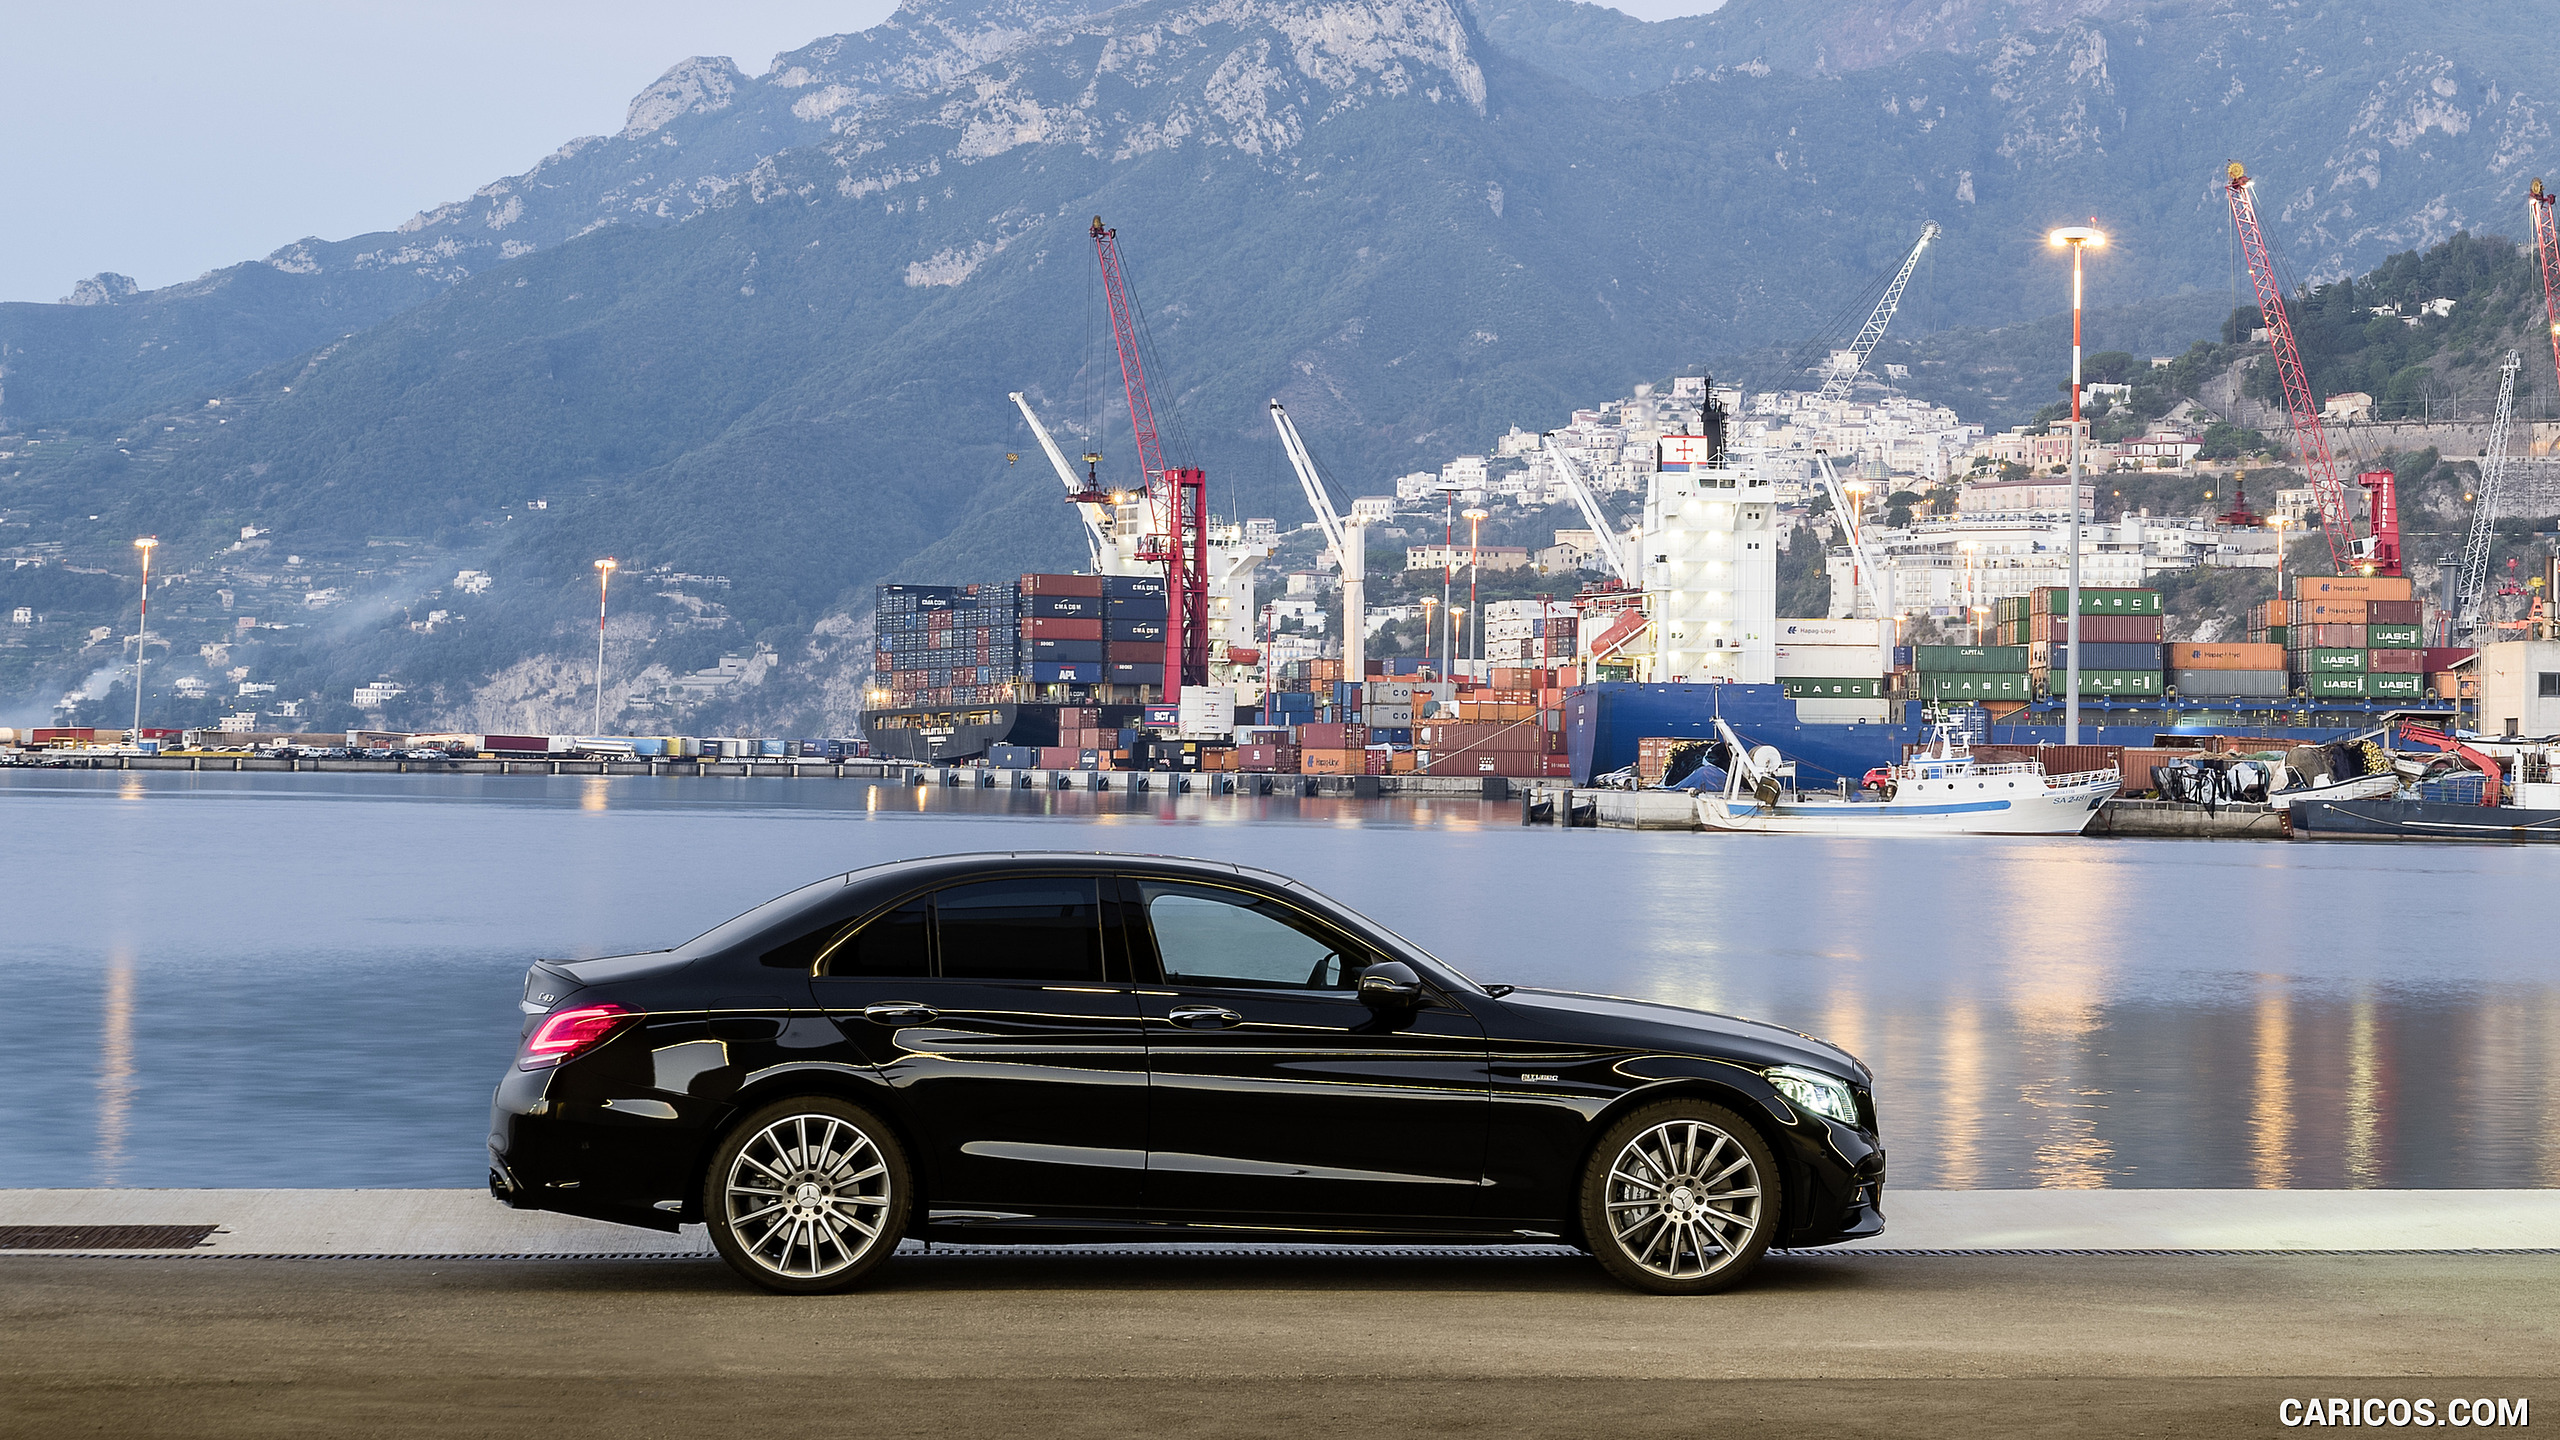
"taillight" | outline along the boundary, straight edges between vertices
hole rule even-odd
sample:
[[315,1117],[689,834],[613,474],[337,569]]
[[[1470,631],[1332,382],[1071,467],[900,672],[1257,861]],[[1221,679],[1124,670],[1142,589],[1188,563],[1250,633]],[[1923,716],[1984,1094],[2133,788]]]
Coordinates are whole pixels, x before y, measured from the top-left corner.
[[547,1016],[524,1043],[518,1068],[528,1070],[552,1067],[595,1048],[628,1023],[641,1018],[641,1013],[609,1002],[562,1010]]

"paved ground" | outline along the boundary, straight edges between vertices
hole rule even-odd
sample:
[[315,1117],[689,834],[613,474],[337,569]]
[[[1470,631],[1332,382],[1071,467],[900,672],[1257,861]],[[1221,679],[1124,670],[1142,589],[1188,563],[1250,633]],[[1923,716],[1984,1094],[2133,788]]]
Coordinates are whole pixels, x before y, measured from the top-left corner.
[[1786,1257],[1746,1293],[1696,1300],[1649,1299],[1613,1288],[1584,1261],[1545,1259],[916,1258],[896,1260],[871,1292],[811,1301],[768,1298],[703,1261],[401,1261],[0,1257],[0,1434],[675,1436],[1116,1436],[1685,1435],[2274,1434],[2285,1396],[2433,1398],[2528,1397],[2549,1429],[2560,1413],[2560,1255],[2265,1257]]

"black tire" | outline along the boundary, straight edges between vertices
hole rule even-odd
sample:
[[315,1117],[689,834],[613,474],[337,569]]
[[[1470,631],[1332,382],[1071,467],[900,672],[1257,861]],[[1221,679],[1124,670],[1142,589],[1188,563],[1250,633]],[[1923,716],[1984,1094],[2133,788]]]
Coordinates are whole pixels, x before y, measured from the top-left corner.
[[766,1289],[787,1294],[833,1294],[860,1285],[893,1253],[906,1228],[912,1197],[911,1172],[898,1140],[887,1125],[858,1105],[834,1097],[803,1096],[772,1103],[740,1119],[723,1137],[705,1177],[702,1210],[714,1247],[739,1275]]
[[1769,1245],[1784,1210],[1776,1158],[1759,1132],[1728,1108],[1696,1099],[1672,1099],[1639,1108],[1612,1125],[1595,1148],[1579,1189],[1583,1239],[1605,1270],[1629,1287],[1663,1296],[1717,1293],[1739,1282],[1756,1267]]

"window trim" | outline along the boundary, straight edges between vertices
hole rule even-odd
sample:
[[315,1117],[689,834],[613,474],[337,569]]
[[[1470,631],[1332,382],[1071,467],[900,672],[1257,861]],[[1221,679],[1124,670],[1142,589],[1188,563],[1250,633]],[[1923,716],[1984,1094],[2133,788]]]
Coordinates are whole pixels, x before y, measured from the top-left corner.
[[[813,958],[807,974],[815,980],[956,980],[962,983],[1053,983],[1027,979],[1013,981],[975,977],[946,977],[942,972],[939,908],[933,898],[944,891],[974,884],[1023,879],[1079,879],[1096,884],[1104,975],[1097,983],[1120,988],[1134,983],[1133,949],[1126,932],[1124,907],[1113,883],[1123,878],[1115,871],[1052,867],[1006,869],[992,874],[948,875],[910,887],[845,921],[841,933]],[[932,974],[921,977],[875,977],[830,975],[825,967],[842,945],[872,924],[920,897],[928,902],[927,946]]]
[[[1120,876],[1128,919],[1124,935],[1133,963],[1132,973],[1137,973],[1136,961],[1143,950],[1148,978],[1137,983],[1161,987],[1179,985],[1187,989],[1218,990],[1253,995],[1356,999],[1356,986],[1331,991],[1299,986],[1223,985],[1168,979],[1140,886],[1150,880],[1165,885],[1226,892],[1282,907],[1320,935],[1332,937],[1340,947],[1369,955],[1368,965],[1402,958],[1370,939],[1299,903],[1287,895],[1219,881],[1206,881],[1187,876],[1157,875],[1131,872]],[[1447,1005],[1436,976],[1417,969],[1431,1004]]]

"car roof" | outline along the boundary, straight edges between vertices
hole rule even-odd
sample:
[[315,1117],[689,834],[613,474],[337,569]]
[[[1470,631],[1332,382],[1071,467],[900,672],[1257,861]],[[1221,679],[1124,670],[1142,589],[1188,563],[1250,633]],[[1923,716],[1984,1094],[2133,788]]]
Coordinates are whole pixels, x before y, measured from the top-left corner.
[[1048,850],[1007,850],[968,852],[904,858],[849,871],[841,878],[849,884],[922,872],[977,869],[1024,870],[1062,867],[1103,870],[1140,870],[1202,878],[1251,878],[1294,889],[1305,888],[1291,877],[1272,871],[1230,862],[1171,855],[1125,852]]

